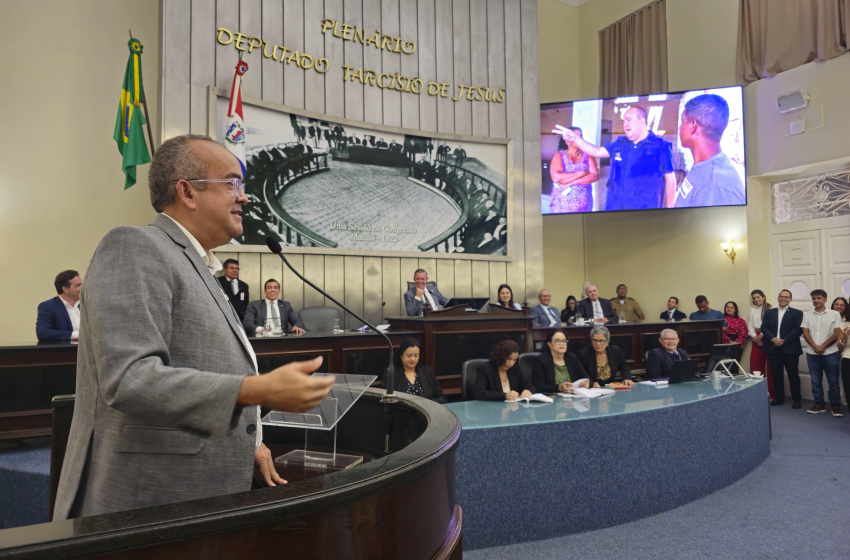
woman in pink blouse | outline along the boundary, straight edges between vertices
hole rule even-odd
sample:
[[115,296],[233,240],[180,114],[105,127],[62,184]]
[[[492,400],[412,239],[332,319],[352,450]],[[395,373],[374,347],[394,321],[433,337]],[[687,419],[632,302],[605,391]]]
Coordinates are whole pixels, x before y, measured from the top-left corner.
[[748,336],[747,322],[739,316],[737,304],[733,301],[730,301],[725,304],[724,311],[724,316],[729,330],[723,333],[722,339],[723,343],[730,343],[734,342],[738,343],[743,347],[747,340]]

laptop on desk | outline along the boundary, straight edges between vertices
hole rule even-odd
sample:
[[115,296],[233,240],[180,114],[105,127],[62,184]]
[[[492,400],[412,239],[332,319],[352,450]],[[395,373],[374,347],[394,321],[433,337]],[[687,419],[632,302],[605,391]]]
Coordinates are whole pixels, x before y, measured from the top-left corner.
[[687,382],[696,380],[699,361],[695,359],[689,359],[685,360],[674,361],[671,374],[669,381],[670,384]]
[[445,307],[446,308],[454,307],[460,305],[466,305],[467,310],[471,309],[479,311],[489,302],[489,298],[453,298],[449,300]]

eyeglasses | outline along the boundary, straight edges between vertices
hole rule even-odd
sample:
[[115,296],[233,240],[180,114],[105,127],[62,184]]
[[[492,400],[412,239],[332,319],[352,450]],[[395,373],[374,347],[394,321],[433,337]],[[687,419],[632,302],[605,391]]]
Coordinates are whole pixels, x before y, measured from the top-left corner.
[[238,197],[245,193],[245,185],[242,179],[237,177],[229,177],[231,178],[219,179],[186,180],[190,183],[230,184],[232,188],[234,197]]
[[591,342],[595,344],[603,344],[607,342],[607,340],[605,339],[591,339]]
[[552,343],[558,345],[565,345],[567,344],[567,340],[565,339],[555,339],[551,340]]

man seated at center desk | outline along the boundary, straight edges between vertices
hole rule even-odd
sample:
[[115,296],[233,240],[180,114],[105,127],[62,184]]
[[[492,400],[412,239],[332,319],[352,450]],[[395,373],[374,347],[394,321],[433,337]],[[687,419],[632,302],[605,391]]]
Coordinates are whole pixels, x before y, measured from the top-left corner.
[[577,315],[580,311],[584,320],[591,320],[595,324],[615,324],[619,322],[617,315],[613,310],[610,300],[600,299],[597,285],[589,284],[586,290],[588,297],[580,301],[577,308]]
[[248,306],[243,323],[246,333],[250,336],[261,335],[266,325],[270,325],[275,332],[290,332],[295,335],[302,335],[305,331],[301,322],[289,302],[277,299],[280,292],[280,285],[275,279],[268,279],[264,286],[264,299],[253,301]]
[[404,295],[404,299],[407,315],[413,317],[417,317],[422,315],[423,307],[426,302],[430,305],[432,310],[436,310],[444,307],[448,304],[449,299],[442,295],[439,291],[436,286],[430,287],[427,286],[428,278],[427,272],[423,269],[417,269],[414,274],[414,287],[407,291]]

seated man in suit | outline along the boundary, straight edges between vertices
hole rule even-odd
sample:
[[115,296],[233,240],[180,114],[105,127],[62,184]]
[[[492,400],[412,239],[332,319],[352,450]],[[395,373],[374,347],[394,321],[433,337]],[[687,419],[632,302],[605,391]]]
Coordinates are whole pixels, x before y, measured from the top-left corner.
[[591,319],[594,324],[618,323],[618,318],[616,313],[614,312],[610,300],[600,299],[597,286],[589,284],[586,290],[588,297],[580,301],[577,309],[585,320]]
[[678,333],[672,329],[664,329],[659,339],[661,347],[652,349],[648,353],[646,360],[646,371],[647,375],[650,379],[669,378],[671,374],[674,361],[686,360],[690,358],[686,351],[678,348],[679,338]]
[[36,327],[36,333],[39,341],[75,340],[79,338],[80,320],[80,302],[81,278],[76,270],[66,270],[58,274],[53,282],[58,295],[53,298],[39,304],[38,309]]
[[538,298],[540,304],[531,309],[531,314],[534,326],[546,326],[559,327],[561,323],[559,310],[555,307],[549,305],[551,301],[551,294],[549,290],[545,288],[539,291]]
[[680,321],[686,319],[687,317],[684,313],[678,310],[678,305],[679,301],[677,297],[672,296],[668,299],[667,306],[667,310],[662,312],[661,313],[659,318],[664,321],[671,322]]
[[407,291],[404,295],[404,300],[406,309],[408,316],[422,316],[423,306],[426,301],[433,310],[439,309],[445,306],[449,300],[440,293],[436,286],[431,287],[427,287],[428,275],[424,269],[417,269],[414,274],[414,287]]
[[266,325],[270,325],[274,332],[289,332],[299,336],[305,333],[303,325],[288,301],[278,300],[280,285],[275,279],[268,279],[264,286],[265,299],[253,301],[248,305],[243,323],[246,332],[250,335],[257,335],[263,332]]
[[239,262],[235,259],[227,259],[223,264],[224,275],[218,278],[221,285],[237,313],[240,320],[244,321],[245,315],[249,301],[249,288],[247,284],[239,279]]

